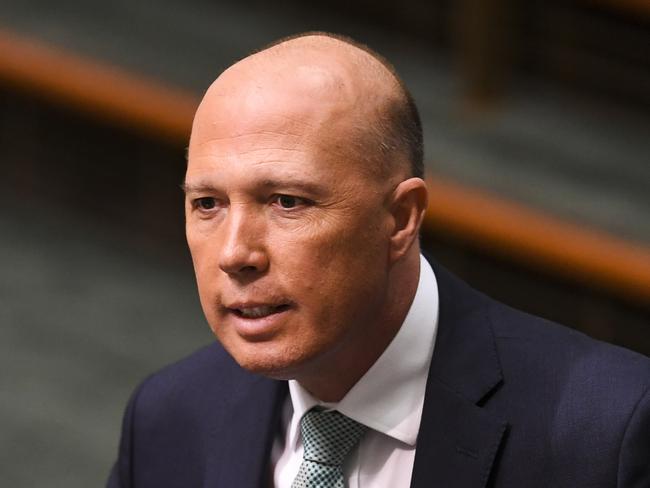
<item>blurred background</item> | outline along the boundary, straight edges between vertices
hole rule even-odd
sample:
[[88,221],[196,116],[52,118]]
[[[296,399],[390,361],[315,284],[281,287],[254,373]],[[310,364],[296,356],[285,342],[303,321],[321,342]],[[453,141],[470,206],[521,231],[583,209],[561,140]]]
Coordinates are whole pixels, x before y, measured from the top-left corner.
[[184,239],[181,190],[185,152],[193,112],[204,90],[226,66],[276,38],[308,30],[324,30],[346,34],[372,47],[393,62],[416,98],[424,123],[427,168],[432,200],[424,232],[424,246],[442,263],[485,292],[509,304],[577,328],[595,337],[650,355],[650,3],[646,0],[415,0],[299,1],[119,0],[2,0],[0,7],[0,478],[3,487],[102,487],[116,454],[122,412],[131,391],[147,374],[213,340],[201,314]]

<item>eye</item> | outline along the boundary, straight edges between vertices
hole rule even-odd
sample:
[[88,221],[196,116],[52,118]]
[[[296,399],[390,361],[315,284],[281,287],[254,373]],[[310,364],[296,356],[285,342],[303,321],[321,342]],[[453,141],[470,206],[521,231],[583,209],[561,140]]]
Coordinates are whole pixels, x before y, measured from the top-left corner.
[[304,198],[290,195],[282,194],[278,194],[273,197],[272,203],[284,209],[289,210],[299,207],[307,206],[313,204],[313,202]]
[[278,204],[283,208],[288,209],[293,208],[298,205],[299,201],[300,200],[296,197],[288,195],[278,195],[277,200]]
[[216,199],[212,197],[202,197],[194,200],[193,204],[195,208],[204,211],[209,211],[215,209],[217,205]]

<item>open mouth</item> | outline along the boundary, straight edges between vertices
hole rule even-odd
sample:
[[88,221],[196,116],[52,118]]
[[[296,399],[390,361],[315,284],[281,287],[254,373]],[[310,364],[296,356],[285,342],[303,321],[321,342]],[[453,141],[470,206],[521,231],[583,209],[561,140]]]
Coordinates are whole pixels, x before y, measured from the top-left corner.
[[283,305],[274,306],[268,305],[248,307],[236,308],[232,308],[231,311],[236,315],[243,318],[256,319],[283,312],[289,309],[289,304],[281,304]]

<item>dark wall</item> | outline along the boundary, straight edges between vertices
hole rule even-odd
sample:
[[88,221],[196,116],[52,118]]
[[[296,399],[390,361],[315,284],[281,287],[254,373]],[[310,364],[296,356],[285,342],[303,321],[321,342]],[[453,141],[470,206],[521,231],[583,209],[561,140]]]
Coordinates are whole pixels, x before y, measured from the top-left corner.
[[111,124],[18,92],[0,88],[0,156],[3,162],[0,166],[0,188],[14,198],[36,200],[82,219],[88,219],[127,234],[135,245],[148,246],[152,252],[165,252],[173,254],[184,247],[183,196],[180,188],[185,170],[185,147],[176,143],[168,143],[126,130]]

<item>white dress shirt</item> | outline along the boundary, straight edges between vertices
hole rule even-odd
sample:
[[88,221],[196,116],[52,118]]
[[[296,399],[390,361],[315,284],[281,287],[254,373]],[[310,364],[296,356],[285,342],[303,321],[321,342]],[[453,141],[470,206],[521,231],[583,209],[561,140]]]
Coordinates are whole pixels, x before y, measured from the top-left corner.
[[336,410],[370,428],[342,466],[348,488],[408,487],[410,483],[414,460],[417,436],[420,424],[427,378],[435,341],[438,319],[438,290],[435,276],[428,262],[421,255],[419,281],[415,296],[404,322],[392,341],[377,360],[365,374],[338,403],[323,403],[312,396],[295,380],[289,381],[290,399],[285,402],[283,416],[283,429],[274,444],[272,454],[274,487],[279,488],[290,488],[302,462],[303,448],[300,430],[300,420],[305,412],[317,405]]

